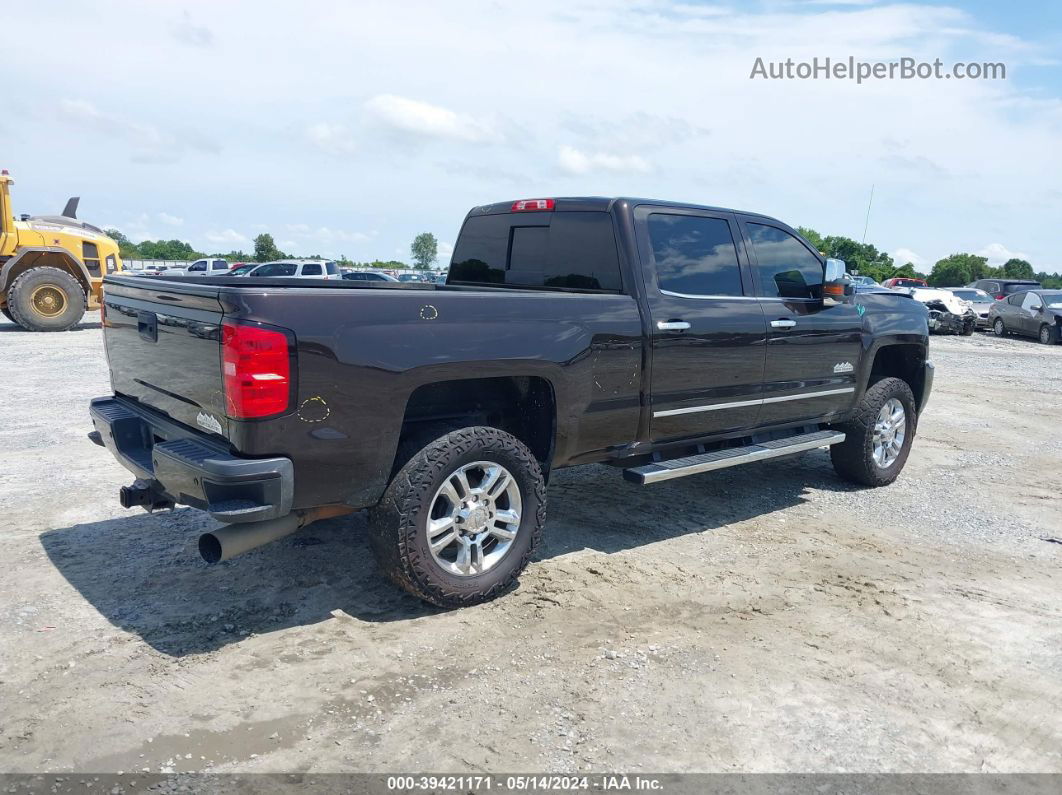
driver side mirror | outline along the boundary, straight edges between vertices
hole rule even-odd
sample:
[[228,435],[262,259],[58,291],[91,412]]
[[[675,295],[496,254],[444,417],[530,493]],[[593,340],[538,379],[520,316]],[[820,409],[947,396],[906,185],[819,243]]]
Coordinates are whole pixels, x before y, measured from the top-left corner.
[[825,262],[823,292],[825,296],[840,297],[853,294],[854,290],[853,281],[847,276],[845,261],[834,258],[827,258]]

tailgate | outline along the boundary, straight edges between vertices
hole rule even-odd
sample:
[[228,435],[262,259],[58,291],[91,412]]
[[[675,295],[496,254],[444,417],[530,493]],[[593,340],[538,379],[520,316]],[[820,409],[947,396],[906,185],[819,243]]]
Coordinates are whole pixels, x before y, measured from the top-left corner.
[[119,277],[105,282],[105,311],[104,338],[114,393],[134,399],[167,415],[178,422],[227,438],[228,430],[221,363],[221,325],[223,310],[218,298],[219,288],[137,277]]

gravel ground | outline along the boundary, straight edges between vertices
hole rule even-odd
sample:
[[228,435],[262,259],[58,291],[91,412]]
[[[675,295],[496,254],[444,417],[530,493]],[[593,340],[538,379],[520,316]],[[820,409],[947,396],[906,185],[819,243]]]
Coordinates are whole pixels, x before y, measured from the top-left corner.
[[320,523],[282,541],[211,569],[199,561],[194,542],[209,520],[188,509],[153,516],[121,509],[115,495],[131,476],[86,439],[88,398],[109,392],[97,322],[66,334],[28,334],[0,320],[6,366],[1,395],[9,414],[0,482],[0,555],[7,573],[0,585],[0,770],[9,772],[356,771],[990,771],[1062,772],[1062,542],[1062,424],[1058,420],[1062,350],[1015,339],[933,338],[937,385],[905,473],[895,485],[870,492],[839,483],[824,452],[642,487],[623,482],[617,470],[597,466],[558,472],[550,486],[547,542],[514,591],[491,604],[450,612],[428,608],[382,581],[366,549],[362,515]]

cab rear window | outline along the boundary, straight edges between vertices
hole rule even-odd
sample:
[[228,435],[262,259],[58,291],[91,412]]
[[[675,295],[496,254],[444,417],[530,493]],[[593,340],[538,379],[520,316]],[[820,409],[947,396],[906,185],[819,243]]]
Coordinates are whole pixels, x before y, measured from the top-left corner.
[[499,285],[530,288],[572,289],[611,292],[619,292],[622,288],[617,250],[611,216],[602,212],[552,212],[474,216],[467,219],[456,245],[447,283]]

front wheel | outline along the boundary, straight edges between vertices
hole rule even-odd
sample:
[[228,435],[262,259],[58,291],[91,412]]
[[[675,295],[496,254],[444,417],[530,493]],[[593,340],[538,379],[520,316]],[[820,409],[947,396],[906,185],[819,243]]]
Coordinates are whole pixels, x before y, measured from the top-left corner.
[[1039,341],[1043,344],[1050,345],[1055,343],[1055,335],[1054,328],[1047,324],[1043,324],[1040,329],[1039,334]]
[[9,291],[7,298],[7,307],[16,323],[31,331],[63,331],[73,328],[82,318],[86,310],[87,299],[81,284],[67,272],[55,267],[41,266],[31,268],[16,278]]
[[846,434],[845,441],[830,448],[832,462],[836,472],[844,479],[863,485],[875,487],[887,485],[896,479],[906,463],[915,433],[917,418],[913,393],[907,383],[897,378],[889,378],[878,381],[867,390],[850,420],[835,427]]
[[369,518],[371,547],[381,568],[396,584],[425,601],[443,607],[459,607],[489,600],[510,587],[526,566],[541,537],[545,516],[545,488],[543,474],[533,454],[518,439],[494,427],[476,426],[459,429],[435,439],[410,458],[397,473]]
[[1002,337],[1006,336],[1006,331],[1003,320],[1000,318],[996,318],[993,325],[994,334],[998,337]]

